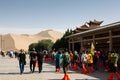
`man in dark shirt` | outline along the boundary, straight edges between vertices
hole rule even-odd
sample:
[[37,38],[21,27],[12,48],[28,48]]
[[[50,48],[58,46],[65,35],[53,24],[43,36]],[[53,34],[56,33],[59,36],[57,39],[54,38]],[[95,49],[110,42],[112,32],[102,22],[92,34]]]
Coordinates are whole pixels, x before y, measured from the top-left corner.
[[30,69],[32,73],[34,72],[37,59],[37,53],[34,48],[32,49],[34,50],[30,51],[29,59],[30,57]]
[[42,71],[42,67],[44,54],[42,52],[38,52],[40,53],[37,53],[37,57],[38,63],[39,73]]
[[23,49],[21,49],[19,54],[18,57],[20,70],[20,74],[22,74],[24,71],[24,66],[26,63],[26,57],[25,53]]

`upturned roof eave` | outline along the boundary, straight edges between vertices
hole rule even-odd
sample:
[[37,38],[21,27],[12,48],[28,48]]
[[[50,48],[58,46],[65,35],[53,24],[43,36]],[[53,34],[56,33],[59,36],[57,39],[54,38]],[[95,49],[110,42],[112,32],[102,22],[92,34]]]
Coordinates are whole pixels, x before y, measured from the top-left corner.
[[[67,38],[72,37],[79,35],[85,34],[91,32],[99,31],[100,30],[109,28],[113,27],[117,25],[120,25],[120,21],[118,22],[113,23],[106,25],[102,26],[98,28],[85,31],[79,33],[73,34],[69,36],[65,37]],[[119,27],[120,27],[120,26],[119,26]]]

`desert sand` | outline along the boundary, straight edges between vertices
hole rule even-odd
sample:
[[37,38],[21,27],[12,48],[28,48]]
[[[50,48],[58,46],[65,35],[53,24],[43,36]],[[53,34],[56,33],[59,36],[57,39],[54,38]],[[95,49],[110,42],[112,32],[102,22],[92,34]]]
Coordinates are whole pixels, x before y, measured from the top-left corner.
[[26,34],[12,34],[8,33],[10,34],[0,35],[0,50],[7,51],[12,50],[16,51],[15,50],[25,49],[23,50],[28,50],[28,48],[31,43],[35,43],[41,40],[45,39],[49,39],[53,41],[54,42],[59,39],[63,36],[63,33],[57,31],[51,30],[44,30],[46,31],[41,31],[40,33],[32,35]]

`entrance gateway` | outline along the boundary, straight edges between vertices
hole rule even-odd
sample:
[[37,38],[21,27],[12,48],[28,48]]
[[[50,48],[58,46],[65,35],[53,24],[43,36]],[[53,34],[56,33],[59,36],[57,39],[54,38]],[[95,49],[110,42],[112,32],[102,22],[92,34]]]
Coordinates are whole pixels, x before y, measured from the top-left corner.
[[93,20],[95,21],[91,21],[79,27],[77,27],[74,31],[73,29],[73,34],[69,36],[65,37],[69,39],[69,50],[75,50],[80,51],[82,47],[90,48],[92,42],[93,42],[96,50],[100,50],[111,51],[113,50],[118,51],[120,50],[120,21],[118,22],[112,23],[107,25],[101,26],[99,25],[104,21],[99,21]]

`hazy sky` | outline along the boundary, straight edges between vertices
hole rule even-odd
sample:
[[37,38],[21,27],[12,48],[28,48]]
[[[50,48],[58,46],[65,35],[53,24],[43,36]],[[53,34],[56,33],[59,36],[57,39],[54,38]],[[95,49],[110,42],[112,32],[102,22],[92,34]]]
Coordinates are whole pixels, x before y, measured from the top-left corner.
[[26,33],[31,34],[35,34],[43,30],[51,29],[63,32],[66,31],[67,28],[74,29],[75,29],[76,26],[80,26],[89,21],[89,20],[93,20],[95,19],[99,21],[104,21],[102,25],[104,25],[115,22],[120,21],[120,0],[0,0],[0,33],[4,34],[9,33],[15,33],[22,34]]

